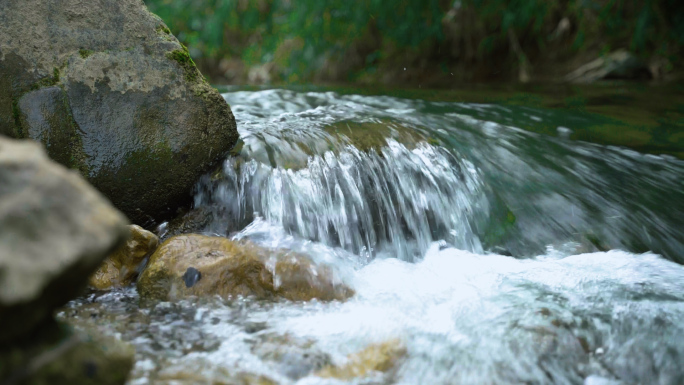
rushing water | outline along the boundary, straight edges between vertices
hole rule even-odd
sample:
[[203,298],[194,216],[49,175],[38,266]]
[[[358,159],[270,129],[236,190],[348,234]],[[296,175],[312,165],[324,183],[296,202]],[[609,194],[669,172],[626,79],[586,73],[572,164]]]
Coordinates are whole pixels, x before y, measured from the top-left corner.
[[[136,346],[138,360],[130,383],[434,384],[684,384],[684,268],[676,262],[684,263],[684,162],[670,156],[647,155],[617,147],[601,146],[567,139],[578,118],[567,111],[496,104],[458,103],[319,92],[268,90],[225,93],[238,122],[242,142],[218,173],[205,177],[199,182],[194,207],[207,218],[196,231],[251,240],[268,247],[292,249],[335,266],[357,295],[342,303],[197,299],[140,307],[134,288],[108,293],[94,293],[71,303],[61,316],[119,335]],[[390,341],[402,347],[393,370],[332,380],[316,375],[317,370],[329,364],[343,365],[349,354]],[[518,128],[522,125],[559,123],[556,136],[535,134]]]

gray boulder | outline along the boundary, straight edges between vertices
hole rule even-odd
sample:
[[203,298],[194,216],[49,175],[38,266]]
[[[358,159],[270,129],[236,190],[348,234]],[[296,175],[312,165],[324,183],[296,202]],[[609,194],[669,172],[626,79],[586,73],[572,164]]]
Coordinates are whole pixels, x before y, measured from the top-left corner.
[[54,309],[72,299],[84,288],[90,274],[95,271],[106,256],[126,240],[128,235],[127,220],[99,193],[85,182],[81,176],[51,161],[37,143],[30,141],[16,141],[0,137],[0,344],[29,333],[37,325],[49,319]]
[[32,138],[44,144],[50,157],[70,168],[77,169],[135,223],[145,224],[171,217],[177,208],[190,202],[190,191],[199,177],[223,158],[237,140],[236,124],[230,108],[220,94],[205,81],[185,49],[170,32],[160,18],[148,12],[142,0],[104,0],[84,2],[80,0],[2,0],[0,6],[0,133],[17,138]]

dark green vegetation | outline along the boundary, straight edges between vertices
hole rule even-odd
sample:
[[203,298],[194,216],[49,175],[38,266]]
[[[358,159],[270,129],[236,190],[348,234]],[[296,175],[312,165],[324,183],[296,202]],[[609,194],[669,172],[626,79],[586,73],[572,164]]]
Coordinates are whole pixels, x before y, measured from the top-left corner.
[[156,29],[157,32],[159,33],[163,33],[169,35],[171,35],[171,31],[167,27],[163,25],[159,25]]
[[[677,0],[403,0],[386,1],[374,0],[358,2],[338,0],[325,1],[311,0],[145,0],[151,11],[161,16],[180,40],[189,46],[201,69],[215,80],[293,82],[318,81],[378,83],[442,84],[446,81],[529,79],[534,80],[557,79],[586,62],[618,49],[626,49],[636,54],[649,66],[653,77],[665,77],[680,70],[684,43],[684,2]],[[253,69],[263,64],[267,65],[259,71]]]
[[21,114],[18,105],[18,101],[16,98],[12,99],[12,111],[15,127],[15,131],[16,137],[21,138],[25,135],[23,131],[24,131],[21,125]]
[[84,59],[85,59],[92,55],[94,52],[90,50],[84,49],[80,49],[79,51],[79,55]]
[[54,67],[53,70],[53,77],[44,77],[39,81],[30,86],[29,90],[34,91],[43,88],[54,86],[58,84],[60,80],[60,72],[59,68]]

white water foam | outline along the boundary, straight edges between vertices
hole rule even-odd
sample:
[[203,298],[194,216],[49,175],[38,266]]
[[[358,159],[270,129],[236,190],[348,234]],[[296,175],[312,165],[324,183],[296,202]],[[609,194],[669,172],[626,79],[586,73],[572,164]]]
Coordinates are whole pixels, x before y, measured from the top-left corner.
[[[524,260],[498,255],[480,255],[451,248],[440,250],[440,244],[434,243],[420,262],[410,263],[392,258],[376,259],[349,278],[357,294],[345,303],[282,303],[250,311],[250,320],[267,324],[264,332],[313,342],[313,349],[327,353],[336,364],[344,364],[346,356],[374,344],[398,338],[407,348],[407,355],[393,378],[374,376],[353,379],[344,383],[448,384],[515,383],[553,384],[640,383],[679,384],[684,372],[676,360],[684,356],[682,320],[684,316],[684,268],[653,254],[635,254],[619,251],[563,256],[554,253]],[[205,323],[205,331],[224,341],[216,352],[194,353],[183,358],[179,366],[202,364],[214,368],[229,368],[233,372],[259,373],[281,383],[317,384],[340,383],[310,375],[299,380],[286,377],[278,363],[262,360],[250,351],[254,336],[227,322]],[[229,310],[209,309],[205,318],[228,318]]]

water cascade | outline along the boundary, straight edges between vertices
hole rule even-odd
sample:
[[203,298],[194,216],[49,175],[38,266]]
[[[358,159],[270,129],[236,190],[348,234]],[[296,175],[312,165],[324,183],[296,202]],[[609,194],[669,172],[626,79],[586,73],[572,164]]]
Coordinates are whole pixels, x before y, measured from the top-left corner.
[[[684,381],[684,268],[676,262],[684,263],[684,162],[668,156],[646,155],[625,149],[568,140],[567,129],[588,119],[568,111],[503,105],[442,102],[375,96],[342,95],[335,92],[234,91],[224,94],[238,119],[242,143],[215,174],[204,176],[197,186],[193,211],[204,218],[197,232],[250,240],[263,246],[293,250],[334,266],[357,293],[346,302],[323,303],[210,298],[190,299],[141,307],[134,288],[104,294],[94,293],[71,303],[61,316],[80,322],[87,321],[136,345],[138,360],[130,384],[161,383],[405,384],[680,384]],[[345,376],[344,368],[376,359],[370,352],[383,350],[389,368]],[[517,128],[530,123],[558,127],[559,136],[541,135]],[[102,315],[93,322],[91,312]]]

